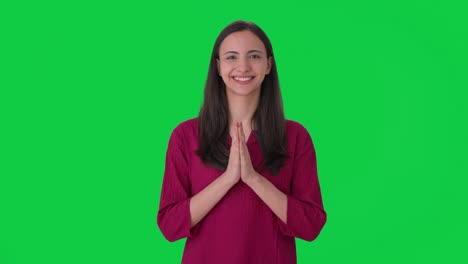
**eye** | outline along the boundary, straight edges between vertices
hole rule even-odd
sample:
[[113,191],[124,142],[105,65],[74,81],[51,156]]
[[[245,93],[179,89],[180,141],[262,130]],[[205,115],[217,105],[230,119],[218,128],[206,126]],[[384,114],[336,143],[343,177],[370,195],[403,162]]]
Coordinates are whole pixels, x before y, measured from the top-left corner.
[[249,56],[254,59],[260,59],[261,57],[259,55],[256,54]]
[[228,60],[231,60],[236,58],[234,57],[236,56],[232,55],[225,58]]

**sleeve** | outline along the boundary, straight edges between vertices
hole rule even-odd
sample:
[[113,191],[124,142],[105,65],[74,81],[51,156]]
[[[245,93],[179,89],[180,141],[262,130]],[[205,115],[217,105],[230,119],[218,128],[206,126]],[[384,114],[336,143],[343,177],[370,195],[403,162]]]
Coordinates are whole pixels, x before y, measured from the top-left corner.
[[188,159],[183,147],[182,135],[180,129],[175,128],[172,133],[169,142],[166,154],[166,160],[159,207],[157,218],[157,223],[162,233],[167,240],[172,242],[185,237],[191,237],[195,231],[195,227],[191,229],[190,210],[190,183],[188,175]]
[[301,126],[296,142],[296,153],[294,159],[294,163],[291,187],[291,191],[287,198],[287,225],[278,218],[280,230],[284,235],[297,237],[307,241],[312,241],[318,236],[326,221],[327,216],[323,206],[317,172],[316,155],[314,146],[311,137],[305,128]]

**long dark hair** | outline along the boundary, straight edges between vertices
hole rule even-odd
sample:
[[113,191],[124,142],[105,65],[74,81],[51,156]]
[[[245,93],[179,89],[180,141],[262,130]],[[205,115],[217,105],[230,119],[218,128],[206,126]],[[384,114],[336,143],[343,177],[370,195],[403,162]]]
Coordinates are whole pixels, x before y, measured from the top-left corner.
[[238,20],[233,22],[224,28],[216,39],[211,56],[208,75],[204,92],[204,100],[198,117],[199,133],[199,147],[197,153],[205,164],[208,163],[221,170],[225,170],[227,166],[229,157],[229,150],[227,144],[229,129],[229,112],[225,86],[224,82],[218,72],[216,60],[219,59],[219,49],[222,42],[226,37],[232,33],[240,31],[248,30],[255,34],[263,43],[266,49],[267,54],[267,58],[272,57],[272,62],[270,72],[264,79],[261,86],[260,96],[258,105],[252,117],[252,128],[255,124],[256,131],[255,135],[260,145],[263,155],[262,170],[266,168],[270,170],[272,175],[275,175],[284,164],[284,160],[287,156],[286,120],[284,114],[277,71],[271,43],[264,31],[255,24],[247,21]]

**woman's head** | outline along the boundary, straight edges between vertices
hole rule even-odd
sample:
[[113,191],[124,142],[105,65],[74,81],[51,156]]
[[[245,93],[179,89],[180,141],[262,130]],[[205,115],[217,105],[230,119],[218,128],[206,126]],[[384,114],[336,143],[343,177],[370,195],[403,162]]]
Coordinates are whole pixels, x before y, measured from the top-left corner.
[[[273,54],[273,49],[270,40],[262,29],[252,22],[237,20],[225,27],[218,36],[214,44],[211,56],[205,93],[214,93],[219,99],[226,96],[224,89],[219,88],[227,88],[244,87],[234,81],[233,76],[241,76],[256,75],[253,81],[251,89],[258,88],[269,87],[271,90],[277,89],[279,93],[278,77],[275,60]],[[258,50],[265,53],[254,52],[247,54],[248,50]],[[249,60],[243,60],[248,55],[253,55]],[[239,52],[239,54],[233,53],[224,54],[230,51]],[[235,56],[235,60],[228,60]],[[258,59],[255,55],[262,57]],[[237,91],[241,92],[242,88]],[[245,68],[250,66],[250,69]]]
[[[256,135],[261,146],[265,161],[264,165],[270,168],[274,172],[282,166],[282,162],[286,154],[286,124],[273,50],[270,40],[262,29],[252,22],[237,20],[225,27],[218,36],[214,44],[211,56],[208,74],[204,92],[204,99],[199,116],[199,148],[198,152],[202,159],[221,169],[226,167],[229,155],[226,143],[229,130],[229,113],[227,97],[227,93],[235,93],[245,95],[252,93],[258,93],[259,99],[257,108],[252,117],[252,127],[256,128]],[[239,80],[233,77],[246,77]],[[254,77],[251,81],[248,77]]]
[[242,30],[230,34],[222,41],[218,50],[218,55],[216,60],[217,66],[217,70],[223,81],[226,88],[226,92],[228,99],[236,95],[244,97],[246,96],[258,98],[260,93],[262,83],[266,75],[268,75],[271,69],[272,56],[268,56],[265,46],[260,39],[252,32],[248,30]]

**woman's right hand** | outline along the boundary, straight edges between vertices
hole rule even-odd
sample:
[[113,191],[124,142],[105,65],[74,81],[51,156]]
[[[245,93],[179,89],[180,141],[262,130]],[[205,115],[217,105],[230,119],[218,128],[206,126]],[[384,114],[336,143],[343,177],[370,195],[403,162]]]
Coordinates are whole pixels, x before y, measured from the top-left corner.
[[240,155],[239,140],[240,142],[239,133],[240,128],[239,123],[235,122],[235,126],[233,134],[231,137],[232,138],[231,143],[230,153],[227,167],[225,172],[224,173],[225,177],[228,178],[233,185],[237,183],[240,180],[241,176],[241,172]]

